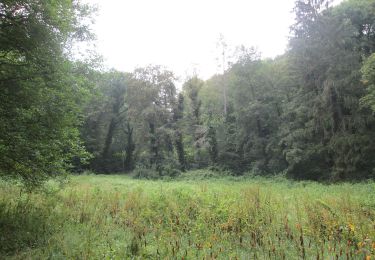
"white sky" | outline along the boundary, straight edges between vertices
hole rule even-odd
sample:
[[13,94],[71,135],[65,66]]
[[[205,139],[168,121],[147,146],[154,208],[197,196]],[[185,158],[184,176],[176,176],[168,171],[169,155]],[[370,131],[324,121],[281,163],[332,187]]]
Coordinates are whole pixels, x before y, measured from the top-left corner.
[[164,65],[182,79],[196,70],[200,76],[206,79],[218,72],[218,68],[216,59],[219,54],[216,44],[220,34],[224,35],[226,42],[231,46],[243,45],[247,47],[256,46],[264,58],[277,56],[285,51],[287,44],[290,26],[293,22],[294,16],[292,12],[295,0],[86,0],[85,2],[97,4],[100,10],[93,29],[97,36],[97,52],[104,57],[106,67],[129,72],[137,67],[152,64]]

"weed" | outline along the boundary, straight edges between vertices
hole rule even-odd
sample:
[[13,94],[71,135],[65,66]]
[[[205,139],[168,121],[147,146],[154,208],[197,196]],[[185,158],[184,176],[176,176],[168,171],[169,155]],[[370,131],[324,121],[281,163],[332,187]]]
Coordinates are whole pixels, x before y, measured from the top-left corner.
[[[309,182],[301,183],[288,181],[279,176],[276,181],[259,177],[236,180],[227,175],[214,178],[218,173],[196,172],[184,172],[178,181],[138,180],[125,176],[91,175],[73,176],[62,189],[57,189],[58,185],[49,182],[45,192],[23,193],[16,184],[0,182],[0,256],[11,259],[42,259],[46,258],[63,259],[163,259],[167,258],[186,259],[321,259],[365,259],[375,254],[375,211],[372,200],[375,194],[374,183],[365,183],[326,185]],[[190,176],[201,176],[196,181]]]

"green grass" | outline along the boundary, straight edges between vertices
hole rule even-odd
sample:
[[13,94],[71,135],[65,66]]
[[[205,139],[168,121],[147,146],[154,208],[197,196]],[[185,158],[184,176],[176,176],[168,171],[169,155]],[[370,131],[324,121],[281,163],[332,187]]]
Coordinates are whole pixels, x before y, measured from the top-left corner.
[[0,181],[0,257],[12,259],[164,259],[334,259],[361,259],[375,255],[375,183],[325,185],[311,182],[292,182],[282,178],[268,179],[260,178],[240,180],[227,177],[213,180],[210,173],[196,172],[190,174],[202,176],[197,181],[185,174],[179,181],[157,181],[135,180],[125,176],[99,176],[89,175],[72,177],[70,181],[63,189],[59,189],[56,183],[50,182],[44,192],[30,194],[21,192],[20,187]]

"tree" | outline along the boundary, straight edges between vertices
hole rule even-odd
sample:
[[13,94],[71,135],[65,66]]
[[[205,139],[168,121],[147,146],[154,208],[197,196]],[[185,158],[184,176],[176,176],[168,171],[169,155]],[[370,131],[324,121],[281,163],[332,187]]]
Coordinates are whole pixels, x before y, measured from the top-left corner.
[[326,5],[327,1],[298,1],[296,6],[297,20],[296,24],[293,28],[294,36],[290,43],[290,52],[294,72],[301,86],[293,99],[290,113],[294,117],[287,135],[283,140],[285,147],[284,151],[289,164],[288,173],[295,178],[328,179],[338,180],[354,178],[367,178],[374,166],[368,156],[374,153],[373,135],[374,121],[369,112],[359,107],[359,100],[365,93],[359,77],[362,58],[367,56],[372,44],[368,39],[373,39],[372,32],[364,32],[369,24],[373,24],[375,11],[371,15],[357,16],[365,10],[373,10],[374,6],[370,1],[347,1],[337,7],[331,8]]
[[206,138],[208,143],[208,150],[210,158],[211,164],[216,165],[218,162],[218,155],[219,151],[218,150],[218,146],[217,141],[215,128],[213,126],[209,126],[206,134]]
[[173,144],[174,136],[174,131],[173,126],[179,119],[181,111],[177,112],[175,107],[178,106],[176,88],[174,83],[175,79],[173,73],[159,66],[148,66],[148,67],[136,69],[132,75],[131,81],[129,85],[129,91],[127,97],[128,113],[130,121],[134,127],[135,141],[139,144],[137,152],[140,156],[140,162],[145,166],[155,169],[161,174],[164,168],[177,165],[175,161]]
[[180,165],[180,169],[185,172],[186,166],[185,153],[184,149],[183,136],[182,132],[183,128],[184,105],[184,97],[182,93],[179,93],[178,97],[178,101],[173,111],[173,127],[175,140],[175,144],[179,163]]
[[133,138],[133,128],[129,120],[128,109],[126,102],[128,87],[131,76],[129,73],[124,73],[113,70],[105,73],[98,73],[97,88],[96,94],[86,109],[86,119],[82,131],[86,147],[95,156],[91,161],[91,167],[97,171],[104,172],[115,172],[132,170],[134,167],[134,156],[135,144]]
[[201,109],[202,103],[199,96],[199,93],[202,88],[205,82],[196,76],[194,76],[186,81],[183,86],[183,91],[187,101],[187,113],[188,127],[187,131],[190,135],[190,146],[192,150],[193,156],[193,164],[199,167],[204,163],[204,159],[202,156],[202,148],[204,140],[205,130],[202,124],[201,113]]
[[363,83],[367,86],[367,95],[365,95],[362,99],[363,104],[370,106],[373,111],[375,111],[375,54],[372,54],[365,62],[361,70],[362,74],[362,79]]
[[29,188],[37,185],[50,176],[55,176],[69,168],[73,158],[88,158],[79,138],[78,127],[80,123],[81,104],[85,101],[90,83],[86,76],[90,74],[90,70],[86,64],[71,61],[69,55],[71,43],[75,41],[83,41],[92,39],[88,24],[84,23],[91,14],[92,8],[77,1],[42,1],[38,0],[28,1],[15,1],[8,0],[0,2],[0,121],[0,174],[12,178],[20,178]]

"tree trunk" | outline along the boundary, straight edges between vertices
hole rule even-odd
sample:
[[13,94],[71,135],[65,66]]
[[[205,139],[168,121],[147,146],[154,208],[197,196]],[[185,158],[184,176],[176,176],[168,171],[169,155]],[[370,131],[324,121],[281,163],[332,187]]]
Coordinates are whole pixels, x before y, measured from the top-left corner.
[[117,124],[115,119],[116,118],[112,117],[108,130],[106,137],[104,146],[102,154],[103,159],[104,158],[108,158],[109,156],[110,146],[111,146],[114,133],[115,129]]
[[154,123],[149,122],[150,134],[150,164],[151,166],[155,165],[158,166],[158,149],[157,140],[155,134],[155,127]]
[[127,144],[125,148],[126,154],[125,160],[125,164],[126,170],[130,171],[134,169],[134,155],[135,145],[133,139],[133,128],[131,128],[129,123],[127,123]]
[[178,130],[176,130],[176,138],[175,142],[177,154],[178,156],[178,160],[180,164],[180,167],[181,171],[185,171],[186,164],[185,159],[184,148],[183,144],[183,140],[181,132]]

